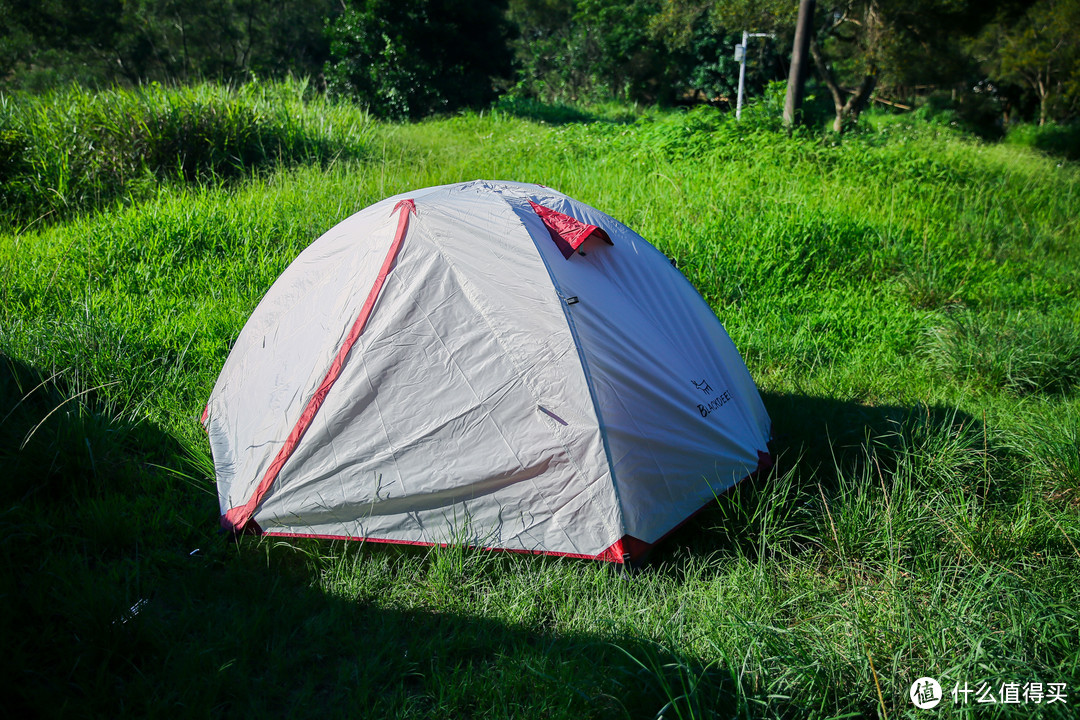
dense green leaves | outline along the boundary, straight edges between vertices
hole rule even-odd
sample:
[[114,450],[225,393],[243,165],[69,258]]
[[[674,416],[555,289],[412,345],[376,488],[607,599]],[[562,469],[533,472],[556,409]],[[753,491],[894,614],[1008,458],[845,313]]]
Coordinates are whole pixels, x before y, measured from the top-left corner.
[[1004,13],[997,21],[986,28],[975,45],[992,77],[1020,85],[1037,99],[1039,125],[1050,119],[1075,116],[1080,105],[1080,0],[1039,0],[1016,18]]
[[242,81],[254,76],[316,76],[327,57],[327,44],[322,35],[325,20],[340,11],[335,0],[282,0],[273,4],[252,0],[96,0],[87,3],[70,0],[0,0],[0,79],[16,87],[36,89],[70,81],[103,85],[119,82],[222,80]]
[[[752,40],[746,66],[748,96],[759,96],[769,82],[786,79],[797,5],[795,0],[501,0],[321,0],[266,3],[255,0],[42,0],[0,0],[0,88],[41,90],[72,82],[92,86],[215,79],[235,82],[264,77],[308,77],[311,89],[353,98],[381,117],[412,118],[469,107],[482,108],[501,94],[513,101],[571,102],[708,103],[725,109],[734,103],[739,69],[732,52],[743,31],[773,33],[773,38]],[[926,107],[933,113],[952,112],[986,137],[1004,135],[1004,125],[1025,120],[1069,122],[1080,114],[1080,41],[1074,29],[1080,22],[1079,0],[990,0],[820,0],[815,17],[813,95],[831,107],[835,129],[849,129],[868,101],[899,109]],[[805,118],[816,125],[824,108],[811,107]]]
[[414,118],[437,112],[487,105],[496,97],[496,82],[509,79],[510,56],[507,44],[509,29],[503,14],[504,1],[471,2],[464,0],[368,0],[354,3],[330,26],[331,60],[326,69],[329,91],[352,97],[379,117]]

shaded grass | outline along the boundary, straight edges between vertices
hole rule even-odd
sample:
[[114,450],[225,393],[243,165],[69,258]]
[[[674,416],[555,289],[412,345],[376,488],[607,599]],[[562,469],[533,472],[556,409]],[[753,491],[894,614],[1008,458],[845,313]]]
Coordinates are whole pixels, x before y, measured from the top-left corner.
[[970,382],[979,386],[1012,391],[1018,393],[1068,391],[1080,381],[1080,326],[1060,316],[1021,311],[1014,313],[975,313],[964,311],[948,316],[945,324],[929,330],[926,346],[930,362],[962,384]]
[[[121,206],[0,236],[0,465],[15,468],[5,481],[0,591],[10,604],[2,623],[4,675],[16,679],[13,704],[41,715],[190,715],[498,717],[808,717],[906,715],[910,682],[927,673],[943,682],[1063,682],[1080,687],[1080,641],[1075,594],[1080,578],[1074,330],[1080,319],[1076,170],[1017,147],[985,145],[948,130],[910,125],[846,139],[783,137],[707,115],[647,114],[633,123],[541,124],[500,111],[415,124],[366,126],[365,163],[322,163],[237,175],[235,183],[163,182]],[[230,541],[217,535],[212,467],[197,419],[231,343],[265,290],[301,249],[336,222],[380,198],[412,188],[481,177],[541,181],[624,220],[672,257],[719,314],[751,368],[774,422],[777,470],[724,496],[660,547],[652,565],[633,575],[582,562],[480,553],[461,547],[412,550],[322,542]],[[1040,717],[1069,717],[1071,704],[1038,707]],[[979,715],[1030,714],[1035,708],[996,706]]]
[[1054,123],[1049,123],[1043,126],[1028,124],[1022,124],[1009,127],[1005,140],[1007,143],[1034,148],[1050,155],[1074,161],[1080,159],[1080,126],[1076,123],[1061,125]]
[[88,93],[74,87],[41,95],[0,96],[0,206],[7,224],[17,227],[46,218],[65,217],[114,202],[146,198],[160,182],[213,183],[251,174],[255,170],[278,165],[327,164],[339,158],[361,158],[371,125],[361,112],[317,98],[305,100],[306,84],[294,82],[275,85],[248,84],[235,89],[209,85],[167,89],[155,84],[135,89]]

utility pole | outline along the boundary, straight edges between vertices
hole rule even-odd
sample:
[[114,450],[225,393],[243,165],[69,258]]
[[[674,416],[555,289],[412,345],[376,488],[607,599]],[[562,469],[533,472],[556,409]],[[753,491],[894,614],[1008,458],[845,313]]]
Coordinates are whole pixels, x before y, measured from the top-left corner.
[[745,29],[742,33],[742,41],[741,45],[736,45],[735,50],[735,58],[740,64],[737,98],[736,115],[737,120],[741,119],[741,111],[744,100],[745,72],[747,47],[749,37],[766,37],[771,38],[775,36],[771,33],[748,33]]
[[790,131],[796,121],[801,110],[804,94],[804,86],[808,61],[809,42],[813,31],[813,20],[815,8],[815,0],[800,0],[790,69],[783,113],[784,126]]
[[741,45],[737,45],[735,51],[735,58],[740,64],[737,94],[736,119],[740,121],[744,96],[746,53],[748,38],[748,32],[744,30],[742,33],[742,40]]

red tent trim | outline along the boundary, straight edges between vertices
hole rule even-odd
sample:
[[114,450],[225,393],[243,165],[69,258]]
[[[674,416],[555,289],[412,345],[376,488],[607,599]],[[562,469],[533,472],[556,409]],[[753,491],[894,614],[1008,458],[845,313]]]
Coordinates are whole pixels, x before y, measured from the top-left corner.
[[[610,562],[616,564],[623,564],[634,560],[652,545],[627,535],[597,555],[541,550],[489,547],[483,547],[484,551],[507,552],[518,554],[543,555]],[[438,543],[392,539],[309,533],[291,533],[269,530],[260,534],[278,537],[319,539],[326,540],[345,540],[357,542],[367,542],[425,547],[448,547],[448,543]]]
[[[596,555],[550,551],[487,547],[482,549],[490,551],[545,555],[610,562],[616,564],[638,564],[646,559],[654,547],[664,541],[715,501],[709,501],[704,506],[666,533],[652,544],[629,535],[625,535],[600,553]],[[341,540],[432,547],[436,545],[447,547],[447,543],[436,543],[380,538],[356,537],[352,536],[308,533],[290,533],[271,530],[263,531],[252,521],[247,529],[252,530],[257,534],[264,534],[279,537],[308,538],[331,540]],[[758,465],[745,479],[753,478],[763,474],[773,467],[773,459],[768,452],[758,451]]]
[[301,416],[266,472],[255,491],[244,505],[231,508],[221,518],[222,528],[236,532],[242,531],[276,479],[285,463],[291,456],[322,405],[328,393],[341,373],[349,352],[362,332],[370,315],[376,300],[395,260],[407,232],[410,214],[416,214],[415,202],[411,199],[399,201],[393,211],[400,212],[397,230],[379,273],[348,335],[339,350],[319,387],[309,400]]

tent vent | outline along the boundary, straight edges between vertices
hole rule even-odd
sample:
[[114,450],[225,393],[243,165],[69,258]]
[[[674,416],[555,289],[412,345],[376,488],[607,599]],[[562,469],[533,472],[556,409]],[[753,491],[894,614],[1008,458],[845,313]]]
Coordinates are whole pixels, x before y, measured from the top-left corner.
[[608,244],[613,244],[607,232],[595,225],[584,223],[570,216],[536,203],[530,200],[530,205],[546,226],[552,239],[559,249],[565,259],[569,259],[582,245],[588,238],[594,236],[599,238]]

